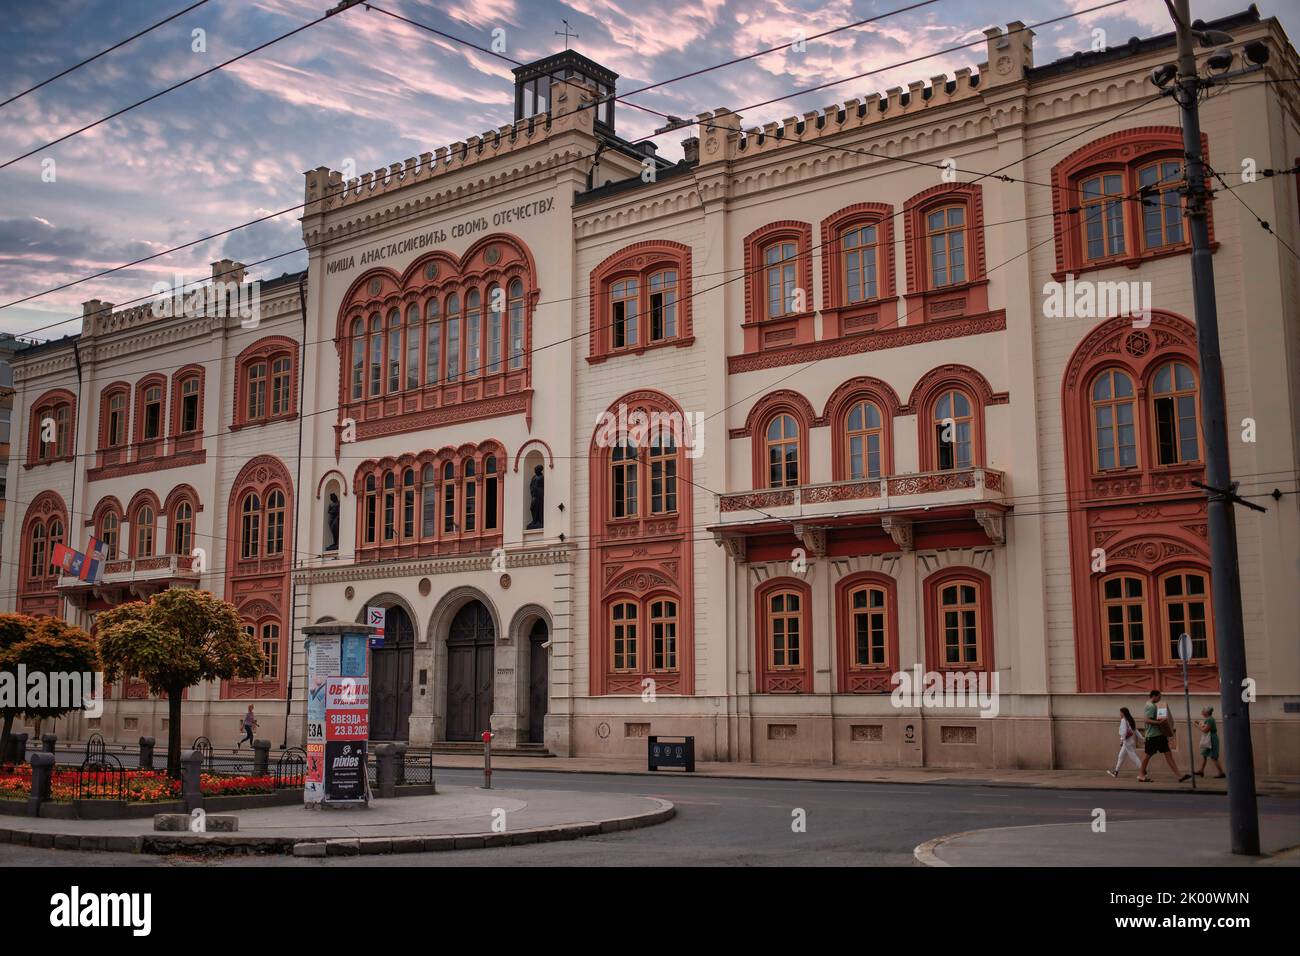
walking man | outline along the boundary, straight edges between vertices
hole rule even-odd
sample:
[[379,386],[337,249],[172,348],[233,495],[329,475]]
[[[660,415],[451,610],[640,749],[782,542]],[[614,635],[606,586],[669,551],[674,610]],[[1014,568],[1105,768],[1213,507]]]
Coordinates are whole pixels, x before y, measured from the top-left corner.
[[242,719],[241,725],[244,731],[244,735],[237,745],[236,750],[241,749],[244,742],[248,742],[251,746],[254,739],[254,730],[257,728],[258,724],[254,714],[254,706],[250,704],[245,715]]
[[[1151,782],[1148,772],[1148,765],[1155,754],[1163,754],[1173,774],[1178,777],[1179,772],[1169,746],[1169,736],[1173,733],[1172,720],[1168,708],[1161,703],[1162,693],[1157,689],[1150,692],[1149,701],[1144,710],[1144,720],[1145,752],[1137,779],[1140,782]],[[1179,776],[1177,782],[1183,782],[1191,779],[1191,774]]]

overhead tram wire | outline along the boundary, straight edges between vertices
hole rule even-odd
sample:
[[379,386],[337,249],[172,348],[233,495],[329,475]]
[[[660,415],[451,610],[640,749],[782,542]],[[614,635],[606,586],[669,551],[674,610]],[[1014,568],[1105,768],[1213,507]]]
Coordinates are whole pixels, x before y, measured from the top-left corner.
[[122,47],[158,28],[205,4],[209,0],[198,0],[196,2],[97,53],[26,89],[0,102],[0,109],[29,94],[36,91],[109,53]]
[[[141,264],[198,244],[306,207],[309,203],[303,202],[214,233],[66,283],[1,304],[0,309],[8,308],[55,292]],[[962,49],[967,49],[988,42],[984,37],[966,43],[880,67],[873,70],[792,92],[784,96],[740,107],[739,110],[747,110],[807,93],[919,62]],[[1132,0],[1107,0],[1107,2],[1068,14],[1037,22],[1014,31],[1009,31],[1007,35],[1078,17]],[[561,162],[537,173],[550,175],[556,169],[573,163],[586,161],[589,157],[579,156]],[[330,198],[349,192],[353,187],[346,183],[334,190],[326,190],[318,199]],[[634,146],[674,131],[665,129],[629,142]],[[458,201],[495,187],[485,187],[478,190],[471,190],[458,196]],[[657,85],[661,86],[687,76],[698,76],[702,71],[697,70],[682,77],[660,81]],[[567,112],[557,114],[553,119],[579,112],[587,107],[581,106]],[[26,334],[33,334],[65,323],[59,322],[36,329]],[[634,94],[635,91],[608,97],[615,101]],[[81,316],[69,317],[68,322],[79,320]],[[636,104],[626,103],[637,108],[649,109]],[[435,29],[421,24],[416,25],[431,30]],[[466,44],[472,48],[479,49],[476,45]],[[423,164],[417,164],[415,168],[420,169]],[[421,210],[420,214],[427,214],[427,210]]]
[[165,88],[68,133],[58,137],[26,152],[0,163],[0,169],[4,169],[20,161],[96,127],[102,124],[211,74],[321,23],[330,18],[333,14],[328,12],[323,15],[216,65]]

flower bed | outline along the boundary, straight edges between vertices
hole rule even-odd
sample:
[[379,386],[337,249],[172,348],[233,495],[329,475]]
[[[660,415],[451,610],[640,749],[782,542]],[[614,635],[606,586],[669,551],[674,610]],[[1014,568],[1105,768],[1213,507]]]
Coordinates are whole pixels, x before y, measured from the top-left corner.
[[[181,795],[181,782],[169,777],[162,771],[127,770],[122,773],[126,801],[135,802],[155,802],[178,799]],[[201,794],[208,796],[274,793],[274,778],[269,775],[222,776],[204,773],[200,777]],[[6,765],[0,768],[0,799],[27,800],[31,789],[31,767],[26,765],[18,766]],[[70,801],[78,798],[78,769],[56,768],[52,776],[51,796],[54,801]],[[117,772],[95,772],[88,781],[95,792],[100,793],[116,788]]]

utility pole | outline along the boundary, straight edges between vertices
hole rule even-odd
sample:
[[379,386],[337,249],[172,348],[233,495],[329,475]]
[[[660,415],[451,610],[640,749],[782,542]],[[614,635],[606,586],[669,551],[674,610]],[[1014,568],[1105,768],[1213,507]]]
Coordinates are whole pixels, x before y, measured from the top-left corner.
[[[1192,243],[1192,277],[1200,372],[1200,406],[1205,447],[1206,481],[1214,629],[1219,673],[1222,725],[1230,772],[1227,780],[1232,853],[1258,856],[1260,848],[1249,704],[1242,698],[1247,676],[1234,509],[1235,488],[1230,479],[1226,413],[1214,278],[1207,222],[1207,199],[1197,98],[1204,83],[1198,75],[1189,0],[1168,0],[1177,36],[1177,83],[1175,97],[1180,107],[1186,165],[1187,211]],[[1202,41],[1212,45],[1221,37],[1202,31]],[[1187,759],[1194,758],[1190,739]]]

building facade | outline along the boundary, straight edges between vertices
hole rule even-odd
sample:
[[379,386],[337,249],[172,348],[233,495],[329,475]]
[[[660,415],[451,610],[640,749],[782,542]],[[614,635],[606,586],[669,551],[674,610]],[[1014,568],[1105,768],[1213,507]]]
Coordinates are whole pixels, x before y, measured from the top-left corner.
[[[678,164],[617,136],[612,72],[570,52],[516,70],[515,123],[349,181],[323,166],[305,174],[307,273],[262,283],[262,319],[166,319],[89,302],[83,334],[15,355],[15,421],[28,459],[11,472],[4,587],[18,609],[92,622],[95,609],[166,586],[203,586],[232,599],[269,654],[264,679],[190,690],[183,735],[228,736],[249,699],[291,745],[304,732],[302,625],[385,609],[385,646],[372,652],[372,736],[426,745],[472,740],[490,726],[501,745],[573,755],[640,755],[648,735],[693,734],[700,759],[928,766],[1090,767],[1111,759],[1116,712],[1153,688],[1182,689],[1176,639],[1191,634],[1193,705],[1218,704],[1198,400],[1199,382],[1177,109],[1146,77],[1175,54],[1171,35],[1035,67],[1032,30],[987,30],[987,63],[755,128],[727,109],[702,114]],[[1286,170],[1300,158],[1300,95],[1290,83],[1241,83],[1203,104],[1206,157],[1243,195],[1216,192],[1211,214],[1234,474],[1268,511],[1237,514],[1257,765],[1264,774],[1300,771],[1300,680],[1297,471],[1300,461],[1300,260],[1300,206],[1294,174],[1242,181],[1243,163]],[[112,536],[119,554],[95,587],[62,579],[48,570],[48,542]],[[129,683],[115,690],[99,730],[120,739],[161,732],[165,708]],[[1297,57],[1278,24],[1249,12],[1215,24],[1272,51],[1260,79],[1296,75]],[[892,694],[899,671],[987,688],[993,707]],[[49,417],[69,424],[51,454],[30,430]]]

